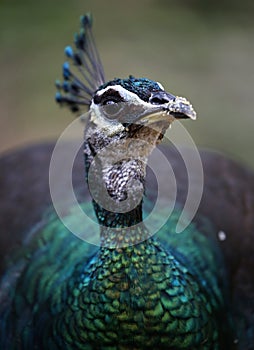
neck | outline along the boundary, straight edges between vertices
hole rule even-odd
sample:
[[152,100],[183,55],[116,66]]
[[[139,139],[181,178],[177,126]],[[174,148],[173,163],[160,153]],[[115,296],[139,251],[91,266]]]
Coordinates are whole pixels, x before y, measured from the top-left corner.
[[[119,169],[119,164],[116,166],[112,166],[105,174],[103,171],[99,171],[93,178],[94,180],[97,176],[100,181],[99,186],[96,186],[96,190],[93,196],[93,204],[97,219],[100,226],[101,245],[111,247],[121,247],[138,243],[148,238],[148,232],[143,223],[142,208],[142,200],[144,189],[143,172],[140,172],[140,167],[131,167],[131,162],[123,162]],[[125,168],[131,173],[135,174],[136,178],[126,175]],[[115,172],[119,173],[116,177]],[[137,174],[139,173],[139,180]]]
[[111,227],[102,226],[100,234],[101,238],[101,246],[109,248],[125,248],[129,246],[133,246],[147,240],[150,236],[148,231],[144,224],[141,221],[139,224],[130,226],[113,228]]
[[[155,135],[143,128],[142,132],[147,134],[134,138],[103,138],[99,132],[87,133],[85,145],[85,159],[88,185],[93,199],[93,203],[95,211],[101,230],[101,243],[105,246],[124,246],[141,242],[148,238],[149,234],[142,221],[142,201],[144,190],[144,183],[147,159],[152,150],[155,146],[158,134],[158,131],[154,132]],[[142,140],[149,139],[147,136],[152,136],[150,142]]]
[[121,213],[109,211],[102,207],[95,201],[93,199],[93,204],[97,218],[98,222],[101,226],[101,227],[112,228],[117,228],[115,229],[130,227],[142,223],[142,203],[141,203],[136,207],[132,210],[127,212]]

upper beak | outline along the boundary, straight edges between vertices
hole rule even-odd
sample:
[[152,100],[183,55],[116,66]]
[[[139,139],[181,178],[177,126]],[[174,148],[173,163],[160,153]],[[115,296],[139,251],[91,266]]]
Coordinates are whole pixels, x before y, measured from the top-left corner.
[[177,119],[184,119],[189,118],[193,120],[197,119],[196,118],[196,113],[191,104],[186,98],[182,97],[175,96],[171,94],[164,91],[158,91],[153,93],[152,93],[148,103],[150,103],[156,106],[160,109],[163,114],[163,111],[166,115],[170,115]]

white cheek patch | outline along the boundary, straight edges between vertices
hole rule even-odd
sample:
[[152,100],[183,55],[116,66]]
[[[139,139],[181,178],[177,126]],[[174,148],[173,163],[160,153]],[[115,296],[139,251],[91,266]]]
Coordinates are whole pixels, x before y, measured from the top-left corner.
[[163,86],[160,82],[156,82],[160,88],[164,91],[165,91],[165,90]]
[[144,105],[145,107],[149,107],[150,105],[149,103],[144,101],[134,93],[129,91],[120,85],[111,85],[113,86],[109,86],[97,92],[97,95],[100,96],[106,92],[107,90],[112,89],[118,92],[121,96],[125,102],[134,104],[135,105],[140,105],[138,106]]
[[124,130],[124,126],[120,123],[117,121],[107,120],[101,112],[101,108],[93,102],[92,103],[90,107],[90,117],[92,122],[97,125],[100,129],[104,131],[104,133],[108,136],[112,136]]

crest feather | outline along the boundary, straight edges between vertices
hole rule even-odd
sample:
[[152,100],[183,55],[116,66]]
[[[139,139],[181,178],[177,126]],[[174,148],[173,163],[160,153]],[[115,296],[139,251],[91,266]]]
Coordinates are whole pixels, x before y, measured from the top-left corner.
[[[68,61],[65,62],[62,67],[63,75],[63,82],[56,80],[56,86],[58,90],[55,97],[57,102],[61,105],[66,105],[74,112],[78,112],[82,106],[89,106],[94,93],[101,85],[105,84],[105,78],[103,66],[96,46],[92,31],[92,18],[90,14],[86,14],[80,18],[81,27],[80,32],[75,34],[74,42],[75,46],[75,51],[71,46],[67,46],[64,51]],[[77,73],[73,73],[71,65],[75,66]]]

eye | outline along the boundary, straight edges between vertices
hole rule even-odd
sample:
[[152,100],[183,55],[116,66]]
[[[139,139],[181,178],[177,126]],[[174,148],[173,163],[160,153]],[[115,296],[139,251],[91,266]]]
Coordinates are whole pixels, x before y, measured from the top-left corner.
[[116,119],[118,116],[123,107],[122,102],[113,100],[114,99],[108,99],[104,101],[103,100],[102,106],[103,112],[107,118],[113,120],[111,119]]

